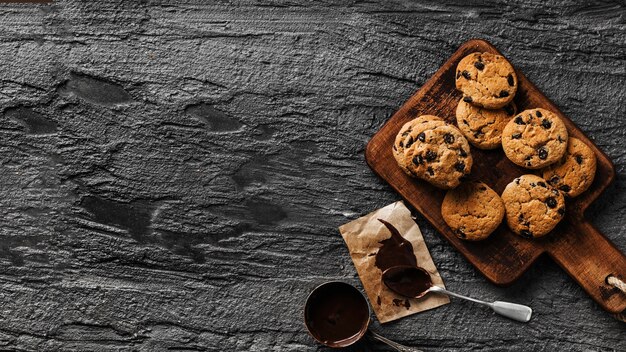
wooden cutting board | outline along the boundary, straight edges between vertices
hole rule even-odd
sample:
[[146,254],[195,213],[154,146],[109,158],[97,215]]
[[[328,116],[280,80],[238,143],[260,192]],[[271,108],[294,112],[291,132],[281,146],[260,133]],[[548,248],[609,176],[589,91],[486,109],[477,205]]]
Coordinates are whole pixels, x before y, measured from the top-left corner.
[[[626,310],[626,295],[606,283],[607,276],[613,274],[622,280],[626,280],[626,257],[584,217],[585,210],[607,187],[615,177],[614,167],[611,161],[593,142],[521,73],[517,71],[519,86],[514,100],[520,111],[530,108],[541,107],[556,113],[566,124],[569,134],[582,140],[594,150],[598,163],[594,182],[588,191],[578,197],[566,200],[566,216],[550,234],[540,239],[527,240],[512,233],[504,223],[486,240],[478,242],[466,242],[457,238],[443,220],[440,210],[445,191],[437,189],[426,182],[407,176],[396,163],[392,153],[392,145],[396,135],[403,124],[419,115],[428,114],[440,116],[450,123],[455,124],[455,110],[461,95],[455,88],[455,70],[458,63],[463,57],[473,52],[490,52],[502,55],[494,46],[483,40],[470,40],[462,45],[451,57],[391,118],[372,138],[366,147],[366,160],[375,173],[390,184],[403,198],[415,208],[492,283],[499,285],[511,284],[523,274],[539,256],[545,253],[555,260],[592,298],[606,310],[613,313],[619,313]],[[483,181],[500,194],[508,183],[518,176],[534,172],[519,167],[508,160],[501,149],[486,151],[471,147],[474,163],[470,178]]]

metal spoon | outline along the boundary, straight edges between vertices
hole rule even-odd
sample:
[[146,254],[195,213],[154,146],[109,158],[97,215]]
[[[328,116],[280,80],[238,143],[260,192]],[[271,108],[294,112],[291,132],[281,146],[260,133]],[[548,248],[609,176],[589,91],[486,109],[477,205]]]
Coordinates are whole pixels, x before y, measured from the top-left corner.
[[532,309],[526,306],[507,302],[497,301],[490,303],[451,292],[443,288],[433,285],[430,275],[427,271],[422,268],[409,265],[390,267],[382,273],[382,280],[389,289],[405,297],[419,298],[430,292],[436,292],[463,299],[488,306],[497,313],[514,320],[522,322],[528,322],[532,315]]

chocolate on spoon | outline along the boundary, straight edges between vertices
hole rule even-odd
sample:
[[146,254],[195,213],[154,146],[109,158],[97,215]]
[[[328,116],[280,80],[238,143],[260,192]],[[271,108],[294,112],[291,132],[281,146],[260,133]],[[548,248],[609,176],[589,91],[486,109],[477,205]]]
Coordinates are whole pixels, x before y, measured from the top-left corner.
[[490,303],[451,292],[443,288],[433,285],[430,275],[425,269],[416,266],[404,265],[387,268],[382,275],[382,280],[389,289],[403,296],[413,298],[420,298],[430,292],[436,292],[478,303],[489,307],[499,314],[514,320],[522,322],[528,322],[532,315],[532,309],[526,306],[507,302],[497,301]]
[[382,279],[386,286],[393,291],[405,297],[420,298],[426,294],[433,285],[430,275],[426,270],[420,267],[404,265],[400,266],[395,266],[388,269],[383,272]]

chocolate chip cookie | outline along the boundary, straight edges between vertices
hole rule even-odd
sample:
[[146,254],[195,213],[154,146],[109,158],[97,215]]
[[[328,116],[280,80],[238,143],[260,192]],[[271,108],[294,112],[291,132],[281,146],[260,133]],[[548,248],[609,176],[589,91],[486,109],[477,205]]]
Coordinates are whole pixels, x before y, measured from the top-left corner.
[[395,139],[392,149],[394,157],[399,165],[406,173],[410,174],[410,171],[406,168],[404,153],[405,149],[411,146],[419,134],[426,129],[430,129],[436,126],[447,124],[440,118],[433,115],[422,115],[404,124],[401,128]]
[[556,162],[563,156],[567,148],[568,136],[567,130],[562,120],[552,112],[541,108],[526,110],[520,113],[508,122],[503,131],[502,140],[502,146],[507,157],[514,163],[520,166],[530,169],[540,169]]
[[457,66],[456,77],[456,88],[463,93],[463,100],[478,106],[490,109],[497,109],[502,108],[511,102],[517,90],[518,83],[514,68],[504,57],[490,53],[472,53],[461,60]]
[[504,216],[505,210],[504,202],[496,192],[484,183],[476,181],[462,183],[459,187],[447,192],[442,203],[441,212],[445,221],[458,237],[465,240],[475,241],[487,238],[501,223]]
[[398,164],[404,171],[408,173],[408,169],[404,163],[404,146],[405,140],[408,135],[412,129],[416,119],[409,121],[402,126],[395,139],[392,148],[392,152],[395,159]]
[[576,138],[569,138],[567,150],[563,158],[556,163],[543,170],[543,178],[547,180],[550,184],[566,194],[568,197],[576,197],[589,188],[594,179],[596,168],[596,158],[594,153],[588,145]]
[[404,162],[411,175],[425,180],[437,187],[444,189],[454,188],[460,184],[462,178],[470,172],[473,161],[468,142],[458,129],[451,125],[445,124],[426,129],[416,135],[415,140],[410,147],[404,149],[405,158]]
[[505,204],[507,224],[512,231],[521,236],[527,238],[535,238],[543,236],[550,232],[561,220],[565,214],[565,202],[563,194],[549,184],[542,178],[538,176],[529,174],[520,176],[507,185],[502,194],[502,199]]
[[456,119],[459,129],[465,136],[471,144],[480,149],[493,149],[499,147],[501,144],[502,133],[506,125],[516,112],[516,107],[513,101],[503,108],[491,110],[475,106],[461,99],[457,105],[456,114]]

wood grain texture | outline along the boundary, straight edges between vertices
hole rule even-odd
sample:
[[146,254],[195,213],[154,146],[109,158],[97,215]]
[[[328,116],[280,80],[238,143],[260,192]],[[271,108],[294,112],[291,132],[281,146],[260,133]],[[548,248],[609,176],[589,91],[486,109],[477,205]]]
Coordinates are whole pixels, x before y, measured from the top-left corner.
[[[613,275],[620,278],[626,278],[626,257],[584,219],[584,212],[613,181],[615,176],[613,164],[603,152],[521,73],[517,70],[518,88],[514,101],[520,111],[540,107],[553,112],[563,120],[570,136],[578,138],[591,147],[597,157],[597,171],[593,183],[586,192],[575,198],[567,199],[566,205],[567,213],[563,221],[546,237],[530,240],[524,239],[514,233],[503,224],[488,239],[478,242],[461,241],[446,224],[441,214],[441,206],[445,192],[425,182],[408,176],[397,164],[392,154],[392,147],[397,134],[405,123],[422,115],[433,115],[441,117],[451,124],[456,125],[455,112],[462,95],[455,87],[455,77],[459,61],[473,52],[487,52],[502,55],[496,48],[484,40],[474,39],[463,44],[441,67],[391,118],[372,138],[366,148],[366,160],[373,171],[387,182],[405,199],[412,205],[472,263],[489,281],[501,285],[508,285],[518,279],[541,254],[548,253],[583,287],[596,302],[609,312],[616,314],[626,310],[626,296],[605,282],[606,277]],[[484,182],[501,194],[505,187],[517,177],[535,172],[517,166],[508,159],[501,148],[494,150],[483,150],[470,146],[474,163],[469,179]]]
[[[0,4],[0,351],[322,351],[303,330],[302,305],[310,289],[323,281],[341,279],[361,287],[337,226],[399,199],[399,195],[369,170],[363,155],[367,141],[464,41],[478,36],[492,42],[615,162],[616,180],[585,214],[621,251],[626,250],[626,154],[623,146],[626,139],[625,71],[626,29],[621,2],[593,0],[582,4],[571,1],[376,1],[368,2],[277,0],[207,2],[199,0],[133,2],[60,0],[51,5]],[[536,317],[526,326],[496,317],[489,311],[460,301],[383,327],[372,326],[387,337],[430,351],[492,351],[625,350],[624,324],[613,319],[553,262],[541,257],[512,287],[494,287],[419,215],[415,214],[439,271],[450,289],[491,300],[502,299],[532,305]],[[374,342],[360,350],[386,350]]]

